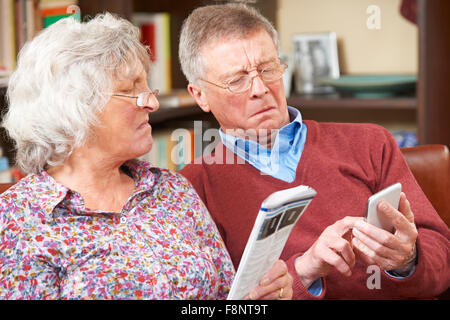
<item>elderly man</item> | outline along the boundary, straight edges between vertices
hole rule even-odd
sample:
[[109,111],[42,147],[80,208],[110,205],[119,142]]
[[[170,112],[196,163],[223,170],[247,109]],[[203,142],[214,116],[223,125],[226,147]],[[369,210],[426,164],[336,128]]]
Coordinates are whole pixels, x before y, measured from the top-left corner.
[[[260,204],[272,192],[302,184],[312,186],[318,194],[294,228],[281,255],[294,279],[294,298],[385,298],[428,297],[438,294],[448,288],[450,280],[449,263],[449,229],[439,217],[415,181],[391,135],[381,127],[374,125],[324,123],[302,120],[299,110],[287,106],[283,84],[281,78],[286,66],[278,57],[278,44],[277,33],[271,24],[254,9],[241,5],[215,5],[197,8],[184,23],[180,39],[180,60],[184,72],[189,81],[188,90],[205,112],[212,112],[220,125],[221,141],[213,153],[185,167],[182,172],[192,183],[214,218],[229,251],[235,267],[238,266]],[[368,196],[396,182],[402,182],[403,189],[398,210],[383,201],[378,207],[379,214],[392,221],[396,232],[391,233],[369,224],[363,219]]]

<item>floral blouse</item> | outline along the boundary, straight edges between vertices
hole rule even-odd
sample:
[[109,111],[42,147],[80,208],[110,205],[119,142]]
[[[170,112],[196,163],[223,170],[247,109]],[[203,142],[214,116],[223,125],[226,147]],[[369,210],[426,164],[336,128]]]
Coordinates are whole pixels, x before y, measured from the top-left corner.
[[58,183],[44,171],[40,174],[30,174],[0,196],[0,299],[223,299],[227,296],[234,273],[232,262],[214,223],[192,186],[181,175],[168,170],[151,167],[148,163],[131,159],[123,167],[134,180],[137,186],[120,213],[91,210],[85,207],[80,194]]

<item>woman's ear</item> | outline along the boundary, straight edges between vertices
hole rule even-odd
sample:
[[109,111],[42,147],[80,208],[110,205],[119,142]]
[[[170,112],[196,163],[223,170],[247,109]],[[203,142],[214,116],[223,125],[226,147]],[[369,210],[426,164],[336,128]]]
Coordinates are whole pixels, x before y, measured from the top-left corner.
[[192,97],[194,98],[196,102],[204,112],[210,112],[210,109],[206,99],[205,92],[201,87],[194,84],[188,84],[187,88]]

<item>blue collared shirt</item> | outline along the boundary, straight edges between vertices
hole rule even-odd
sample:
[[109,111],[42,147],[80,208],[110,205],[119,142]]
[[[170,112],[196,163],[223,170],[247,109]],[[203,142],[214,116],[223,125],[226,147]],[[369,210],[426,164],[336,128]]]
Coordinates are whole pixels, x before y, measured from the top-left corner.
[[305,144],[307,132],[307,127],[302,121],[302,117],[300,111],[292,107],[288,106],[289,116],[291,120],[290,123],[284,126],[279,130],[271,149],[266,148],[254,141],[240,138],[224,133],[221,128],[219,131],[221,138],[223,144],[237,155],[262,172],[266,174],[286,182],[291,182],[295,180],[297,167]]

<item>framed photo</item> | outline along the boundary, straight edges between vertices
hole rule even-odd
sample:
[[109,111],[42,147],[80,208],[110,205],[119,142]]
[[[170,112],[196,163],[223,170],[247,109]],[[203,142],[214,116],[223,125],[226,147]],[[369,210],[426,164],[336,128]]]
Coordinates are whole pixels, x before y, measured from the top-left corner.
[[293,55],[295,71],[295,90],[299,93],[321,93],[334,92],[330,86],[322,85],[320,82],[321,78],[338,78],[340,74],[339,69],[336,35],[334,32],[328,32],[326,33],[306,33],[293,35]]

